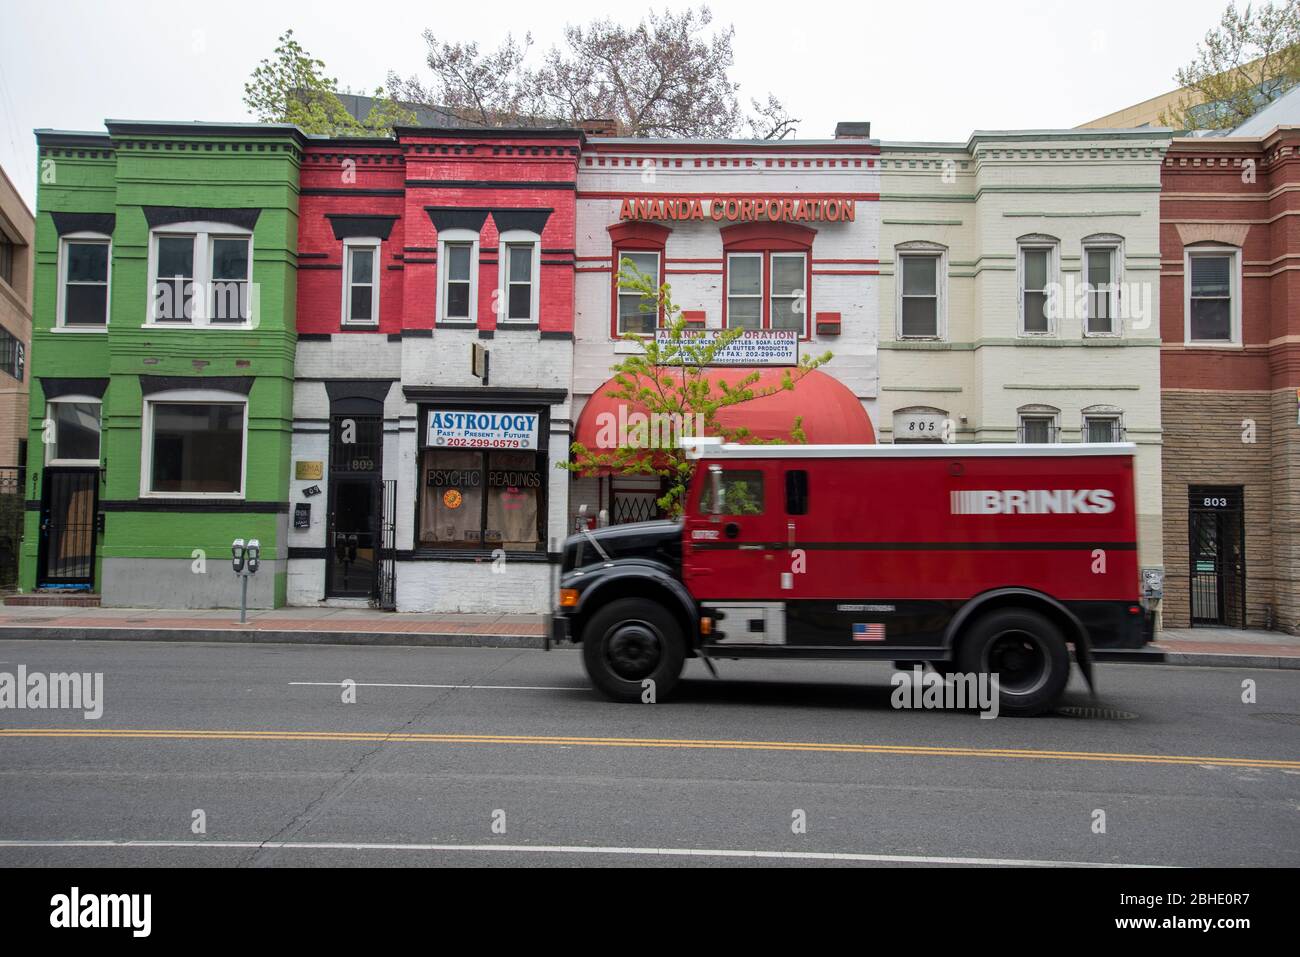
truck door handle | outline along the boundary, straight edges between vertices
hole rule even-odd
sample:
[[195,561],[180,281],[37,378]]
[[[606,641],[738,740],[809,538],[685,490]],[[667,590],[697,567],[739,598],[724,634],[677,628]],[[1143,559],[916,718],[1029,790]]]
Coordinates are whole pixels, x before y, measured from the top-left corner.
[[724,527],[724,534],[729,539],[734,539],[738,537],[740,532],[740,528],[738,524],[734,522],[729,522]]

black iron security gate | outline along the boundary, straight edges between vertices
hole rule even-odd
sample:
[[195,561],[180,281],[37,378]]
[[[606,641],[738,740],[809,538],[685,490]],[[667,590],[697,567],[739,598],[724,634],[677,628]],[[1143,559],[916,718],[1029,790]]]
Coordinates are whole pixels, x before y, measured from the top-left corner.
[[37,587],[93,587],[97,526],[99,468],[50,468],[44,470],[39,530]]
[[381,505],[379,512],[379,542],[373,603],[382,610],[396,611],[395,590],[396,546],[395,541],[396,493],[396,480],[386,480],[382,482]]
[[1189,488],[1189,520],[1191,617],[1193,625],[1212,625],[1241,628],[1245,626],[1245,592],[1246,584],[1243,510],[1244,502],[1243,490],[1240,486],[1228,487],[1193,486]]

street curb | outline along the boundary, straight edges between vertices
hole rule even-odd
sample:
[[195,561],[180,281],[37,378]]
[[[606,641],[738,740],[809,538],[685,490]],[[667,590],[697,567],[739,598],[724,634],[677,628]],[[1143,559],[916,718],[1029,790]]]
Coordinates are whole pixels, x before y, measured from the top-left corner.
[[[546,646],[543,635],[325,631],[220,628],[206,629],[158,629],[131,627],[50,627],[35,625],[0,625],[0,640],[133,641],[268,644],[301,644],[381,647],[468,647],[541,649]],[[1267,655],[1179,652],[1153,648],[1133,651],[1093,651],[1096,664],[1129,664],[1285,670],[1300,670],[1300,657]]]
[[541,649],[545,646],[542,635],[320,631],[282,631],[267,629],[159,629],[124,627],[46,627],[25,625],[21,626],[0,626],[0,640],[137,641],[262,644],[267,643],[363,646],[436,647],[479,647]]

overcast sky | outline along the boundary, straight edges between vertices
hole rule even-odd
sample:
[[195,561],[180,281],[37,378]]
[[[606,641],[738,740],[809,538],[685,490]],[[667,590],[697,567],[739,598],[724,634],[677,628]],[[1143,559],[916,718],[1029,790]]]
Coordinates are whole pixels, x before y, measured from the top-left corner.
[[[745,95],[777,94],[801,121],[801,137],[829,137],[837,120],[870,120],[874,135],[885,140],[962,140],[974,129],[1068,128],[1175,88],[1174,71],[1192,58],[1197,43],[1217,21],[1228,0],[1037,0],[911,0],[854,2],[718,0],[712,4],[716,22],[736,25],[734,77]],[[242,101],[244,80],[286,27],[347,87],[373,89],[392,68],[405,75],[423,70],[426,27],[447,39],[474,40],[493,48],[508,32],[533,34],[535,48],[544,49],[559,39],[564,22],[586,22],[611,12],[628,23],[641,17],[637,5],[568,0],[564,5],[508,0],[481,3],[314,0],[310,3],[245,0],[146,2],[142,0],[0,0],[0,163],[31,205],[36,181],[33,128],[101,130],[104,118],[225,121],[250,119]]]

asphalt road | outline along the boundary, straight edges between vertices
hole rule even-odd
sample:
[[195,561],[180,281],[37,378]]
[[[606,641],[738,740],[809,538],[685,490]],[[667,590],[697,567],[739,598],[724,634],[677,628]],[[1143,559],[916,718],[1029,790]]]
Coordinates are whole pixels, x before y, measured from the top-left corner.
[[[694,661],[673,700],[655,705],[610,704],[589,688],[576,651],[39,641],[0,641],[0,672],[103,672],[105,706],[98,721],[70,711],[0,710],[0,865],[711,865],[1043,862],[1062,864],[1300,866],[1300,672],[1132,665],[1099,665],[1100,697],[1094,702],[1076,677],[1066,704],[1125,712],[1125,716],[982,720],[970,713],[892,710],[888,664],[723,662],[718,682]],[[1242,682],[1254,681],[1258,703],[1242,703]],[[357,681],[355,703],[344,703],[343,680]],[[202,810],[206,831],[194,833],[195,810]],[[800,811],[807,830],[794,833]]]

